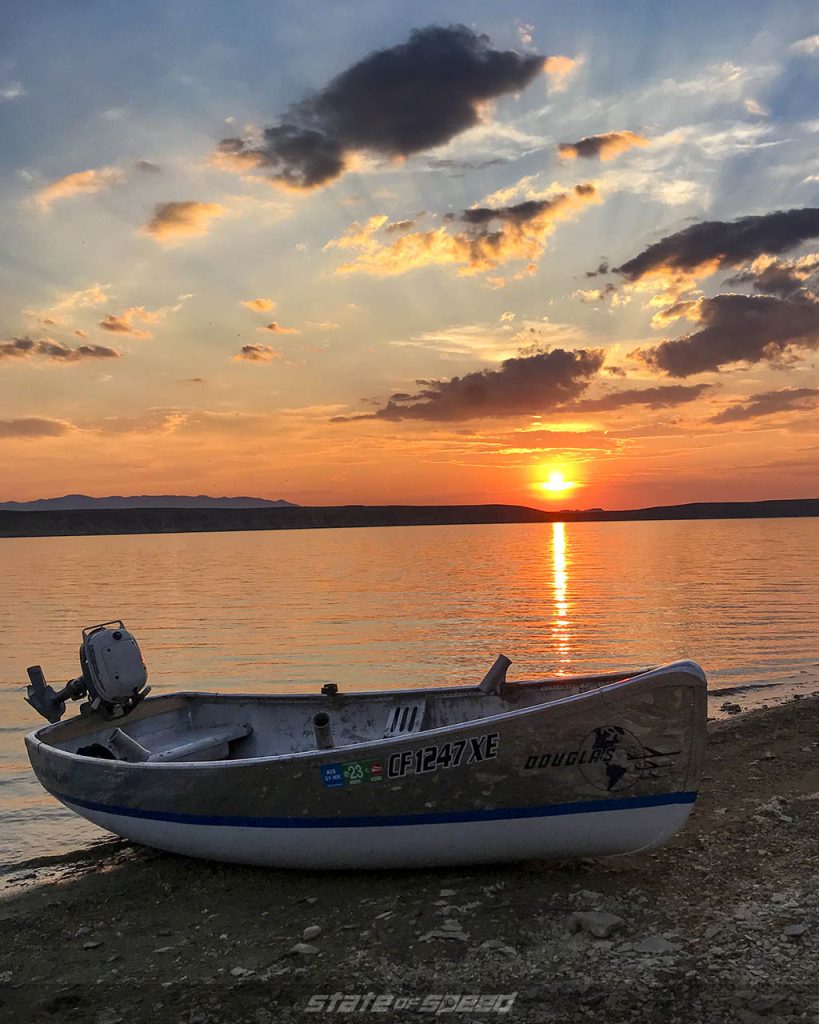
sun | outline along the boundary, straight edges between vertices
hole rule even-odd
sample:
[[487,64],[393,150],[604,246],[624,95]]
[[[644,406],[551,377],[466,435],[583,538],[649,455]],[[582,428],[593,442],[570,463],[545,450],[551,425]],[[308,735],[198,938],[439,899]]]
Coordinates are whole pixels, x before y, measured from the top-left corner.
[[554,470],[549,473],[547,480],[537,483],[538,488],[550,494],[559,496],[567,493],[577,486],[577,482],[566,479],[562,471],[558,470]]

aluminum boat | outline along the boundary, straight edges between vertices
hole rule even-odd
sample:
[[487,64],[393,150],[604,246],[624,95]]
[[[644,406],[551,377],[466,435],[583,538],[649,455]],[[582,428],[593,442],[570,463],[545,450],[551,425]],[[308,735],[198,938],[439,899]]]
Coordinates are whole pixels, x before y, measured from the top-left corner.
[[[532,680],[507,681],[508,658],[500,656],[481,684],[347,693],[328,683],[318,694],[232,694],[184,692],[148,697],[147,676],[138,646],[121,621],[85,629],[81,651],[82,675],[56,694],[37,666],[29,670],[28,701],[53,722],[25,737],[30,760],[41,785],[68,808],[113,834],[162,850],[214,860],[291,868],[387,868],[628,854],[662,845],[683,825],[696,798],[704,749],[707,681],[701,668],[689,660],[644,670]],[[79,716],[60,722],[68,698],[87,699]]]

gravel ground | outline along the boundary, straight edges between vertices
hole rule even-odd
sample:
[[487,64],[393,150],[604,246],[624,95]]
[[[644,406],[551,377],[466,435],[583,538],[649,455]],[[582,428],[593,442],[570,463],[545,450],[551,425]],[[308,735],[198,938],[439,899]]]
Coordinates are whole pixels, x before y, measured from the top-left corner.
[[269,1024],[320,1019],[422,1021],[436,1016],[471,1021],[751,1024],[819,1022],[819,694],[774,708],[751,712],[709,726],[708,760],[700,798],[686,828],[661,851],[618,859],[408,872],[299,873],[224,866],[164,855],[110,839],[76,855],[20,865],[8,879],[0,905],[0,1015],[4,1020],[128,1024]]

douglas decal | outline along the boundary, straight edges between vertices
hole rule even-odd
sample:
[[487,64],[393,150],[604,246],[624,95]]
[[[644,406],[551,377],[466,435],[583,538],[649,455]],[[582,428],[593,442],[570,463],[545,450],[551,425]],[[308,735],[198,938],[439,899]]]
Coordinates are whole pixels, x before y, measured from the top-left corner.
[[666,760],[681,751],[661,752],[645,746],[631,731],[619,726],[596,727],[576,748],[555,750],[528,756],[523,766],[523,772],[576,767],[591,785],[601,790],[612,791],[628,788],[638,780],[644,771],[668,767],[674,762]]

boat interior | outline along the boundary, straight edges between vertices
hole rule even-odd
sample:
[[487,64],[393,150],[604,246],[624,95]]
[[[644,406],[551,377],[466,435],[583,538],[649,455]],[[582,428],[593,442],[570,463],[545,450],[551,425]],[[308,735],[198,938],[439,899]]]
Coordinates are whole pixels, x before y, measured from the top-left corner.
[[600,675],[506,682],[504,665],[494,667],[480,686],[343,693],[330,683],[320,694],[266,695],[179,693],[148,698],[126,717],[108,721],[97,714],[82,715],[39,729],[36,738],[54,747],[74,754],[133,762],[185,762],[234,760],[300,754],[394,739],[483,719],[514,710],[550,703],[641,675],[646,669]]

